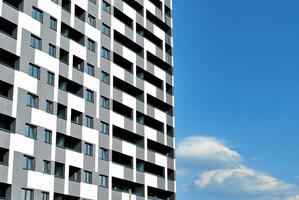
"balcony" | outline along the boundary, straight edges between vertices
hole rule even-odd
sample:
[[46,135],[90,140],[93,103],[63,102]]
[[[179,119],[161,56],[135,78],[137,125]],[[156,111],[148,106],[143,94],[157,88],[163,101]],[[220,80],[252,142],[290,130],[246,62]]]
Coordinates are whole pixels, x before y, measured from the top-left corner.
[[132,120],[133,118],[133,109],[114,100],[113,101],[113,111],[123,116]]
[[80,58],[74,55],[73,56],[73,68],[74,68],[82,72],[84,72],[84,60],[83,60]]
[[4,148],[1,148],[0,146],[0,165],[8,165],[9,161],[9,150]]
[[159,166],[152,163],[148,162],[138,159],[137,160],[137,170],[143,172],[144,172],[161,177],[164,177],[164,167]]
[[150,73],[137,66],[137,77],[139,77],[139,78],[144,80],[150,83],[160,89],[163,90],[163,81]]
[[23,7],[24,1],[22,0],[3,0],[3,3],[5,3],[10,6],[11,6],[16,9],[20,11],[23,11]]
[[4,65],[13,69],[18,70],[19,68],[19,63],[20,59],[18,55],[17,57],[16,55],[5,50],[0,48],[0,64]]
[[136,87],[116,77],[113,77],[113,84],[115,88],[119,89],[119,90],[128,94],[143,102],[144,98],[144,92]]
[[136,121],[140,124],[145,125],[154,129],[160,132],[164,133],[164,124],[161,122],[140,112],[137,112],[137,119]]
[[172,66],[158,57],[147,51],[147,58],[150,63],[151,61],[151,63],[165,71],[167,73],[172,74]]
[[124,46],[136,53],[138,55],[142,57],[143,57],[143,47],[134,42],[130,39],[118,32],[119,31],[114,30],[114,40]]
[[135,0],[124,0],[122,1],[126,3],[134,9],[135,9],[135,11],[141,15],[143,15],[143,6],[140,4]]
[[147,95],[147,102],[150,106],[151,105],[156,108],[166,113],[171,116],[173,115],[173,110],[172,106],[152,96],[148,94]]
[[69,180],[77,182],[80,182],[81,180],[81,169],[76,167],[70,166],[69,167]]
[[129,72],[132,73],[133,71],[133,63],[128,60],[124,58],[118,54],[114,52],[113,55],[113,62],[117,65]]
[[77,124],[81,126],[82,126],[83,122],[83,114],[80,112],[76,110],[72,109],[71,110],[71,122],[75,124]]
[[78,197],[67,195],[56,193],[54,193],[54,200],[80,200],[80,197]]
[[147,19],[160,28],[166,33],[170,31],[171,29],[171,27],[169,26],[160,19],[150,12],[148,11],[146,11],[146,13]]
[[160,10],[162,10],[162,2],[159,0],[148,0],[153,4]]
[[161,189],[150,187],[148,187],[148,198],[151,200],[175,200],[175,194],[172,192],[166,191]]
[[138,24],[136,25],[137,33],[144,37],[150,41],[154,44],[161,49],[163,48],[163,41],[156,36],[152,33],[146,29],[142,26]]
[[174,158],[174,149],[172,148],[157,142],[153,141],[149,139],[148,138],[147,143],[148,149],[154,152],[156,152],[160,154],[164,155],[170,158]]
[[2,17],[0,17],[0,32],[1,32],[15,39],[17,39],[17,27],[18,27],[17,25]]
[[14,132],[15,130],[15,118],[13,118],[11,117],[0,113],[0,130],[6,131],[9,132]]
[[4,183],[0,183],[0,200],[6,200],[11,199],[11,185],[9,184]]
[[83,34],[76,30],[66,24],[62,22],[61,25],[61,34],[66,37],[82,45],[83,47],[85,44],[85,38],[84,34]]
[[10,100],[13,100],[13,85],[10,84],[2,81],[0,79],[0,97],[2,97],[6,98]]
[[64,90],[62,91],[68,92],[75,95],[80,97],[83,98],[83,86],[75,82],[61,76],[59,76],[59,89]]
[[121,165],[128,168],[133,168],[133,158],[130,156],[114,151],[112,151],[112,162],[113,162],[117,164]]
[[71,150],[76,152],[81,153],[82,142],[79,139],[69,136],[59,133],[57,133],[56,142],[56,146],[62,148]]
[[114,125],[113,126],[112,130],[113,134],[113,137],[117,138],[122,140],[133,144],[141,148],[144,148],[144,139],[143,137],[139,135],[129,131],[121,128]]
[[114,8],[114,17],[122,22],[128,27],[131,29],[133,29],[133,20],[115,7]]
[[75,15],[76,17],[84,22],[85,22],[85,10],[76,5],[75,6]]
[[140,184],[133,182],[125,180],[120,179],[118,178],[112,177],[112,190],[118,191],[121,192],[129,193],[133,194],[137,196],[144,196],[144,186],[141,184]]

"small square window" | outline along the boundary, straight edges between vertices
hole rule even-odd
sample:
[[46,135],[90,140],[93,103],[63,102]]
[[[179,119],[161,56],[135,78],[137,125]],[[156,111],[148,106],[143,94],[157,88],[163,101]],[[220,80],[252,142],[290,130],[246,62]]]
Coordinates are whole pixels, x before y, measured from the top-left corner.
[[43,12],[40,10],[34,7],[32,9],[32,18],[33,18],[38,21],[42,23],[43,21]]
[[108,36],[109,38],[111,34],[111,32],[110,27],[107,25],[103,23],[102,26],[102,33]]
[[85,155],[92,156],[93,156],[93,145],[88,143],[85,143],[85,153],[84,151]]
[[99,151],[99,158],[102,160],[107,160],[105,161],[109,160],[109,153],[108,149],[100,148]]
[[25,124],[26,128],[25,136],[30,138],[35,139],[37,138],[37,127],[33,125],[29,124]]
[[52,143],[52,131],[48,130],[45,130],[44,135],[44,142],[50,144]]
[[54,73],[48,71],[47,74],[47,84],[52,85],[53,86],[55,81],[55,77]]
[[108,136],[109,132],[109,124],[105,122],[101,121],[100,124],[100,132],[104,134],[107,134]]
[[87,48],[92,51],[95,52],[95,42],[93,40],[89,39],[88,38],[88,43]]
[[100,101],[100,106],[103,108],[109,109],[110,105],[109,107],[110,102],[109,104],[109,99],[103,96],[101,96]]
[[107,73],[103,71],[101,71],[101,81],[107,84],[110,84],[110,75]]
[[56,58],[56,46],[55,46],[51,44],[49,44],[48,54],[51,56]]
[[28,74],[33,77],[39,79],[40,79],[40,67],[36,66],[32,64],[29,64],[29,70]]
[[92,184],[92,172],[86,171],[84,171],[84,181],[85,183]]
[[23,169],[27,170],[31,170],[34,171],[35,169],[35,158],[29,156],[25,156],[24,154],[23,159]]
[[110,51],[104,47],[102,47],[101,51],[101,55],[102,57],[107,59],[110,60]]
[[42,40],[39,38],[33,35],[31,35],[31,37],[30,44],[32,48],[33,46],[33,48],[41,50],[42,48]]
[[51,162],[49,161],[44,160],[43,163],[43,173],[47,174],[51,174]]
[[85,126],[89,128],[93,128],[93,118],[89,116],[86,115],[85,118]]
[[38,96],[28,93],[27,94],[27,106],[34,108],[38,108]]
[[51,17],[50,18],[49,27],[55,31],[57,31],[57,20],[55,18]]
[[104,187],[108,187],[108,176],[103,175],[99,175],[99,186]]
[[89,14],[88,17],[88,24],[94,27],[96,27],[96,18]]
[[94,101],[94,92],[88,89],[86,89],[86,100],[93,103]]
[[53,114],[53,102],[48,100],[46,100],[46,112],[50,114]]
[[103,1],[102,4],[102,10],[107,11],[105,12],[110,13],[111,12],[111,8],[110,4],[105,1]]
[[87,64],[87,74],[92,75],[90,76],[95,76],[95,67],[93,65],[89,64]]

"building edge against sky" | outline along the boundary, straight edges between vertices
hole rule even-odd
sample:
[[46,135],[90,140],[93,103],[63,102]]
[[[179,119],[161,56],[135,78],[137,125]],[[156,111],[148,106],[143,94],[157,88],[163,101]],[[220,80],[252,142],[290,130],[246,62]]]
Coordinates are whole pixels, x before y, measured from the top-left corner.
[[174,200],[176,191],[175,172],[175,153],[173,75],[172,0],[167,0],[0,0],[0,7],[0,199],[25,200],[98,200],[161,199]]

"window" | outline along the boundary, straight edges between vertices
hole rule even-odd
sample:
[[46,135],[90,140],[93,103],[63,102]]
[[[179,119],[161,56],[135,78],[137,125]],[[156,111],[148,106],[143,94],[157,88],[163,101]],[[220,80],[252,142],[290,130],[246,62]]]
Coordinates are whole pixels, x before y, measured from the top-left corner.
[[43,21],[43,12],[40,10],[34,7],[32,9],[32,17],[36,20],[42,23]]
[[96,0],[88,0],[91,2],[95,4],[96,4]]
[[89,116],[86,115],[85,118],[85,126],[89,128],[93,128],[93,118]]
[[88,143],[85,143],[85,155],[92,156],[93,156],[93,145]]
[[27,106],[35,108],[38,108],[38,97],[32,94],[28,93],[27,94]]
[[101,121],[100,124],[100,132],[105,134],[109,134],[109,124],[105,122]]
[[57,31],[57,20],[55,18],[51,17],[50,18],[49,27],[55,31]]
[[22,200],[33,200],[34,196],[33,198],[33,191],[31,190],[26,189],[22,189]]
[[104,108],[109,109],[109,99],[105,97],[101,96],[100,102],[100,106]]
[[56,58],[56,46],[55,46],[51,44],[49,44],[48,54],[51,56]]
[[50,0],[53,2],[57,4],[58,4],[58,0]]
[[44,160],[43,163],[43,173],[47,174],[51,174],[51,162],[49,161]]
[[95,52],[95,42],[93,40],[89,39],[88,38],[88,43],[87,48],[92,51]]
[[110,27],[109,26],[103,23],[102,26],[102,33],[108,36],[109,38],[111,34]]
[[29,64],[29,70],[28,74],[33,77],[39,79],[40,77],[40,67],[38,67],[32,64]]
[[45,130],[44,135],[44,142],[50,144],[52,143],[52,131],[48,130]]
[[84,182],[87,183],[92,184],[92,172],[86,171],[84,171]]
[[92,75],[90,76],[95,76],[95,69],[93,65],[89,64],[87,64],[87,74]]
[[49,193],[47,192],[42,192],[42,200],[49,200]]
[[104,187],[108,187],[108,177],[104,175],[99,175],[99,186]]
[[37,133],[37,127],[33,125],[29,124],[25,124],[26,128],[25,136],[31,138],[36,139]]
[[69,63],[69,52],[65,51],[64,49],[60,49],[60,52],[59,57],[60,61],[68,65]]
[[58,104],[57,109],[57,115],[59,118],[66,119],[67,115],[67,107],[61,104]]
[[47,84],[52,85],[53,86],[55,81],[55,77],[54,73],[48,71],[47,74]]
[[62,5],[61,5],[64,10],[68,12],[72,11],[71,10],[71,1],[69,0],[62,0]]
[[23,161],[23,169],[28,170],[35,170],[35,159],[33,157],[25,156],[24,154]]
[[88,17],[88,24],[89,24],[94,27],[96,27],[96,18],[89,14]]
[[110,78],[109,74],[103,71],[101,71],[101,81],[107,84],[110,84]]
[[101,148],[99,150],[99,155],[100,159],[104,160],[108,160],[109,158],[109,151],[107,149]]
[[110,13],[111,11],[111,9],[110,4],[105,1],[103,1],[102,4],[102,10],[107,11],[105,12]]
[[88,89],[86,89],[86,100],[93,103],[94,101],[94,92]]
[[46,100],[46,112],[50,114],[53,114],[53,102],[48,100]]
[[32,48],[33,46],[33,48],[41,50],[42,46],[42,42],[41,39],[33,35],[31,35],[31,37],[30,44]]
[[110,51],[107,49],[103,47],[102,46],[101,55],[102,57],[107,59],[110,60]]
[[55,176],[60,178],[64,178],[64,164],[60,163],[57,163],[56,161],[55,166],[55,173],[54,171]]

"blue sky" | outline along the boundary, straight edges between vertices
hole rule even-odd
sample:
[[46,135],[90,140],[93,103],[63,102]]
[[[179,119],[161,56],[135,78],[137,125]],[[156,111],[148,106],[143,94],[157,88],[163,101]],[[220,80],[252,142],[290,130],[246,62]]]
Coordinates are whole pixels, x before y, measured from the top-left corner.
[[[299,169],[299,38],[299,1],[293,0],[173,0],[174,14],[175,68],[175,93],[177,145],[178,149],[177,166],[178,170],[177,185],[178,199],[186,198],[189,200],[232,199],[299,199]],[[190,152],[188,148],[193,147],[194,151]]]

